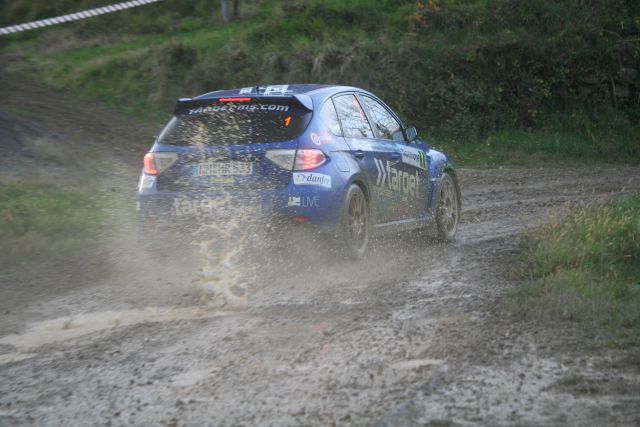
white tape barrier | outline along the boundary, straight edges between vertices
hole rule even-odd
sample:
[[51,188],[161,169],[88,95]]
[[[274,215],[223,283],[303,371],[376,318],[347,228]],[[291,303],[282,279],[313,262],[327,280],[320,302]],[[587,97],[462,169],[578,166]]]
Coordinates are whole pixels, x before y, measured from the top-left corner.
[[129,1],[79,12],[42,20],[0,28],[0,35],[5,35],[29,30],[83,19],[96,16],[110,13],[158,2],[163,0],[132,0],[134,1]]

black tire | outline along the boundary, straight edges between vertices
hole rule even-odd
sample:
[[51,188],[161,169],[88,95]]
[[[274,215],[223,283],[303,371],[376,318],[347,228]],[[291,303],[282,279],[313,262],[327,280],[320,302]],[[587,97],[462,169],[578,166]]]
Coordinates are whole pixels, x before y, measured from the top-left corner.
[[360,259],[364,257],[369,247],[371,220],[369,205],[364,193],[358,185],[352,184],[347,191],[343,208],[341,232],[340,240],[343,254],[350,259]]
[[435,218],[436,220],[438,240],[445,242],[454,242],[458,227],[460,218],[461,204],[459,188],[457,182],[452,176],[445,172],[442,176],[441,181]]

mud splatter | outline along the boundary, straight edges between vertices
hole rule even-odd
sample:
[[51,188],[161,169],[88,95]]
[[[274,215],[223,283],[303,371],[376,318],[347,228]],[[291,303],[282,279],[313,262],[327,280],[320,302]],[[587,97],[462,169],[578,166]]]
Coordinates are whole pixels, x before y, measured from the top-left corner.
[[201,319],[222,316],[228,314],[201,306],[176,308],[172,307],[148,307],[144,309],[137,309],[114,311],[108,311],[78,314],[74,316],[47,320],[31,324],[25,331],[19,334],[6,335],[0,339],[0,345],[9,345],[19,349],[29,349],[56,342],[69,340],[90,334],[118,327],[127,326],[147,322],[167,322],[179,320],[186,320]]

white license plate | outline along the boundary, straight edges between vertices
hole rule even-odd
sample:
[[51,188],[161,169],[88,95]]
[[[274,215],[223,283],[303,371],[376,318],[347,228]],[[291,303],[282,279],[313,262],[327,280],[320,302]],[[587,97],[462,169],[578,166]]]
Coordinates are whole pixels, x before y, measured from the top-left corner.
[[193,176],[236,176],[251,175],[253,170],[253,164],[249,162],[229,161],[231,162],[204,162],[194,165],[193,172]]

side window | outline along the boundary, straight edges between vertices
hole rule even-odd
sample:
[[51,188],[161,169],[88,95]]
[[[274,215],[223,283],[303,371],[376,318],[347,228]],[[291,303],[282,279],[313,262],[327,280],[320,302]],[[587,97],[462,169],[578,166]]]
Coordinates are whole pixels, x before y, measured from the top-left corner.
[[333,103],[329,98],[324,104],[320,112],[321,119],[324,123],[334,135],[338,136],[342,136],[342,132],[336,111]]
[[369,112],[376,130],[378,137],[382,139],[397,140],[404,140],[404,137],[401,126],[398,122],[388,111],[388,110],[377,101],[367,96],[362,96],[363,103]]
[[354,95],[348,94],[350,95],[342,95],[334,98],[335,106],[339,118],[342,125],[343,132],[345,137],[368,138],[373,138],[373,132],[361,106]]

